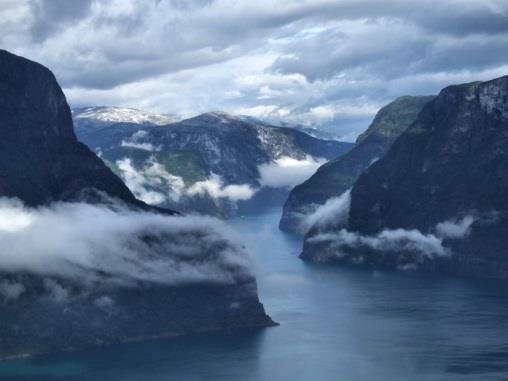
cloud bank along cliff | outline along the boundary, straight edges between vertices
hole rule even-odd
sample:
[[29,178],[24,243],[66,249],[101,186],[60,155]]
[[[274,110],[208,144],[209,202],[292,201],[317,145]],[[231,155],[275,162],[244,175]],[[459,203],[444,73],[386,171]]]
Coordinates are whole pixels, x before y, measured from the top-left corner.
[[240,243],[224,225],[213,219],[177,215],[169,210],[154,208],[137,199],[115,174],[74,135],[70,110],[63,94],[51,72],[43,66],[0,50],[0,222],[0,312],[2,319],[0,330],[0,357],[72,349],[145,338],[220,329],[267,326],[273,324],[258,300],[255,280],[249,260]]
[[200,283],[232,284],[253,280],[250,262],[238,239],[233,240],[233,235],[225,225],[213,218],[170,216],[137,210],[131,210],[122,205],[103,206],[95,204],[58,202],[50,205],[36,208],[27,208],[19,200],[2,198],[0,202],[0,239],[2,243],[2,255],[0,259],[0,271],[7,273],[27,273],[76,281],[88,287],[135,286],[145,283],[153,283],[161,285],[184,285]]
[[[323,163],[346,152],[352,146],[347,143],[318,139],[296,129],[272,126],[251,118],[237,117],[221,112],[206,113],[177,123],[161,126],[150,123],[136,124],[123,122],[106,124],[99,120],[74,112],[78,137],[95,150],[103,159],[126,183],[136,196],[150,204],[175,208],[179,210],[226,216],[242,211],[273,205],[283,200],[289,188],[304,181]],[[133,120],[129,113],[125,120]]]
[[361,175],[352,188],[350,208],[347,221],[324,229],[314,228],[307,234],[302,257],[313,260],[383,267],[440,271],[464,275],[508,278],[508,255],[506,248],[508,234],[508,153],[507,149],[508,103],[508,76],[486,82],[478,82],[447,87],[421,111],[417,119],[395,142],[385,156],[371,166]]

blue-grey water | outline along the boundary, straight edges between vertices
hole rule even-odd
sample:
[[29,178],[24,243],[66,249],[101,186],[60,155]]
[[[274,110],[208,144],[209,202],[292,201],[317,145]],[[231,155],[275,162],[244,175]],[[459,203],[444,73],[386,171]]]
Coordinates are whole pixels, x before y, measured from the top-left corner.
[[300,240],[277,231],[279,211],[261,215],[235,219],[230,223],[242,236],[254,260],[258,277],[260,296],[268,312],[281,326],[263,330],[184,337],[114,346],[97,350],[45,356],[28,359],[0,362],[0,380],[56,380],[141,381],[178,380],[304,380],[315,381],[342,380],[346,381],[367,380],[386,381],[439,380],[508,380],[508,284],[502,282],[469,280],[431,275],[332,268],[307,264],[299,260]]

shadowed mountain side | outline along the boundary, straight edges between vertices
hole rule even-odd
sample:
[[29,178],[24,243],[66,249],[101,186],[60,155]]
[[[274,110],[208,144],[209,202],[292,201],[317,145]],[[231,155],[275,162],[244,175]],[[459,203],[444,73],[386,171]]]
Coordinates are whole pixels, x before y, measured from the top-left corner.
[[292,189],[284,206],[280,224],[282,230],[296,232],[300,230],[300,225],[304,217],[314,211],[318,205],[324,204],[327,200],[340,195],[350,188],[363,171],[376,160],[383,156],[395,140],[415,119],[425,104],[432,100],[434,96],[403,96],[380,109],[369,128],[359,137],[353,149],[344,155],[321,166],[313,176],[303,183]]

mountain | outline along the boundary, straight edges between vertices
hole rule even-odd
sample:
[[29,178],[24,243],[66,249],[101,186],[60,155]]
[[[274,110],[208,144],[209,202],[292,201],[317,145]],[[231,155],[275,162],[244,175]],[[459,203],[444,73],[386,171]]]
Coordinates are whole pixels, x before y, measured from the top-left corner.
[[351,187],[355,181],[366,168],[375,161],[383,156],[398,136],[413,122],[425,104],[432,100],[433,96],[402,96],[380,109],[368,129],[358,137],[356,145],[346,154],[321,166],[314,175],[304,182],[292,189],[287,200],[284,205],[283,212],[279,226],[284,231],[301,232],[306,229],[302,224],[305,216],[310,215],[321,205],[325,204],[329,200],[339,196]]
[[95,189],[134,205],[141,207],[145,204],[137,200],[119,178],[112,173],[94,153],[76,139],[72,123],[71,113],[64,96],[52,73],[42,66],[0,50],[0,81],[2,88],[0,103],[0,197],[16,197],[32,207],[58,200],[72,200],[82,197],[87,190]]
[[69,107],[61,89],[52,73],[41,65],[0,49],[0,240],[3,246],[0,261],[0,357],[78,349],[92,346],[180,334],[225,329],[268,326],[273,324],[258,299],[256,282],[241,244],[230,239],[226,230],[217,220],[179,216],[171,212],[151,207],[136,199],[117,176],[75,136]]
[[333,227],[314,228],[307,236],[302,257],[313,260],[394,268],[430,270],[470,276],[504,278],[508,277],[508,163],[508,76],[485,82],[477,82],[447,87],[441,91],[438,97],[426,105],[416,120],[395,142],[385,156],[363,173],[352,188],[349,218],[340,226],[336,220]]
[[295,124],[287,122],[269,122],[262,119],[251,116],[245,115],[239,115],[238,117],[245,121],[255,124],[276,127],[283,127],[290,128],[298,130],[318,139],[327,140],[331,140],[342,141],[341,137],[330,132],[314,126],[307,126],[299,124]]
[[74,108],[72,111],[74,121],[81,126],[94,127],[103,127],[119,123],[127,123],[158,126],[168,124],[177,121],[177,118],[172,116],[152,113],[131,108],[107,106],[96,106],[92,107],[88,107]]
[[346,152],[352,145],[348,143],[318,139],[292,128],[277,127],[220,112],[211,112],[164,126],[143,125],[130,123],[119,123],[104,127],[85,124],[75,117],[76,129],[79,139],[97,152],[101,157],[126,183],[136,196],[153,205],[169,207],[186,212],[196,212],[227,217],[239,212],[258,210],[263,207],[276,206],[285,199],[289,188],[309,177],[319,165]]

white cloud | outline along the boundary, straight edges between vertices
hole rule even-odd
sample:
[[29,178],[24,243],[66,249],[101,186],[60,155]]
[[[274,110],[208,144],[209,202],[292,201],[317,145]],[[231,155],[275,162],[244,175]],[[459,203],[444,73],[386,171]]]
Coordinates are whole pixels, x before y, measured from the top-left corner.
[[144,130],[139,130],[132,135],[128,138],[121,140],[121,147],[127,147],[139,149],[153,152],[154,151],[161,151],[161,146],[155,146],[148,142],[143,142],[142,140],[148,133]]
[[445,239],[459,239],[463,238],[469,234],[470,227],[475,220],[473,216],[466,216],[460,219],[454,219],[445,221],[437,224],[433,232],[423,233],[416,229],[385,229],[374,235],[364,235],[346,230],[342,229],[337,232],[319,232],[306,240],[310,243],[327,243],[334,249],[337,256],[341,258],[344,254],[340,248],[349,247],[355,248],[362,247],[366,247],[383,252],[393,252],[408,251],[415,252],[425,257],[442,256],[446,256],[450,255],[450,250],[442,244]]
[[330,225],[339,226],[347,223],[349,214],[351,199],[350,190],[348,190],[338,197],[335,197],[328,200],[322,205],[317,206],[314,211],[303,217],[299,228],[305,233],[314,227],[320,229],[321,229]]
[[313,116],[319,119],[333,119],[336,113],[332,106],[327,105],[323,105],[321,106],[317,106],[310,109],[309,113]]
[[[208,217],[172,216],[129,210],[118,204],[109,207],[79,203],[56,203],[50,206],[33,209],[24,207],[21,202],[3,197],[0,201],[0,221],[4,221],[17,214],[30,223],[18,226],[14,229],[5,229],[6,223],[0,225],[0,240],[2,244],[2,255],[0,259],[0,272],[7,274],[27,273],[43,277],[45,287],[49,296],[56,301],[64,301],[68,293],[64,286],[65,282],[75,282],[83,285],[108,286],[134,286],[141,283],[151,283],[167,285],[175,285],[207,282],[223,284],[230,284],[252,277],[250,261],[229,229],[219,221]],[[7,298],[18,298],[25,290],[20,277],[16,282],[2,281],[0,285],[0,294]]]
[[257,191],[247,184],[235,185],[237,184],[229,185],[224,185],[221,177],[216,174],[212,173],[208,179],[196,182],[186,190],[186,194],[191,196],[207,194],[215,199],[226,198],[233,202],[250,199],[255,193]]
[[154,146],[150,143],[138,143],[125,139],[121,141],[121,146],[123,147],[127,147],[144,150],[153,152],[154,151],[159,151],[161,147],[156,147]]
[[179,195],[178,190],[178,186],[184,181],[174,175],[174,181],[171,177],[170,179],[176,186],[176,193],[170,186],[167,190],[167,192],[161,192],[153,188],[161,185],[161,177],[146,175],[146,171],[150,169],[151,165],[147,168],[139,171],[133,165],[132,160],[128,158],[124,158],[115,162],[121,172],[121,176],[127,186],[134,194],[137,197],[143,201],[151,205],[156,205],[164,203],[167,199],[167,195],[171,195],[178,200]]
[[194,197],[198,195],[207,195],[214,199],[227,199],[234,203],[241,200],[249,200],[257,191],[248,184],[233,184],[225,185],[222,179],[219,175],[212,173],[207,179],[198,181],[191,185],[187,186],[181,177],[173,175],[167,172],[163,165],[159,163],[153,157],[145,163],[141,169],[136,169],[131,159],[125,158],[117,161],[116,163],[121,172],[121,176],[130,190],[139,198],[149,204],[154,205],[162,204],[170,199],[177,202],[183,197]]
[[272,162],[259,165],[258,169],[260,176],[259,182],[262,186],[279,188],[280,187],[292,187],[301,183],[308,179],[320,166],[326,162],[326,160],[322,158],[314,158],[308,154],[305,159],[297,159],[286,156],[281,157]]
[[461,238],[465,236],[469,233],[471,226],[475,220],[472,216],[466,216],[459,220],[450,220],[437,224],[436,229],[436,234],[441,237],[454,238]]

